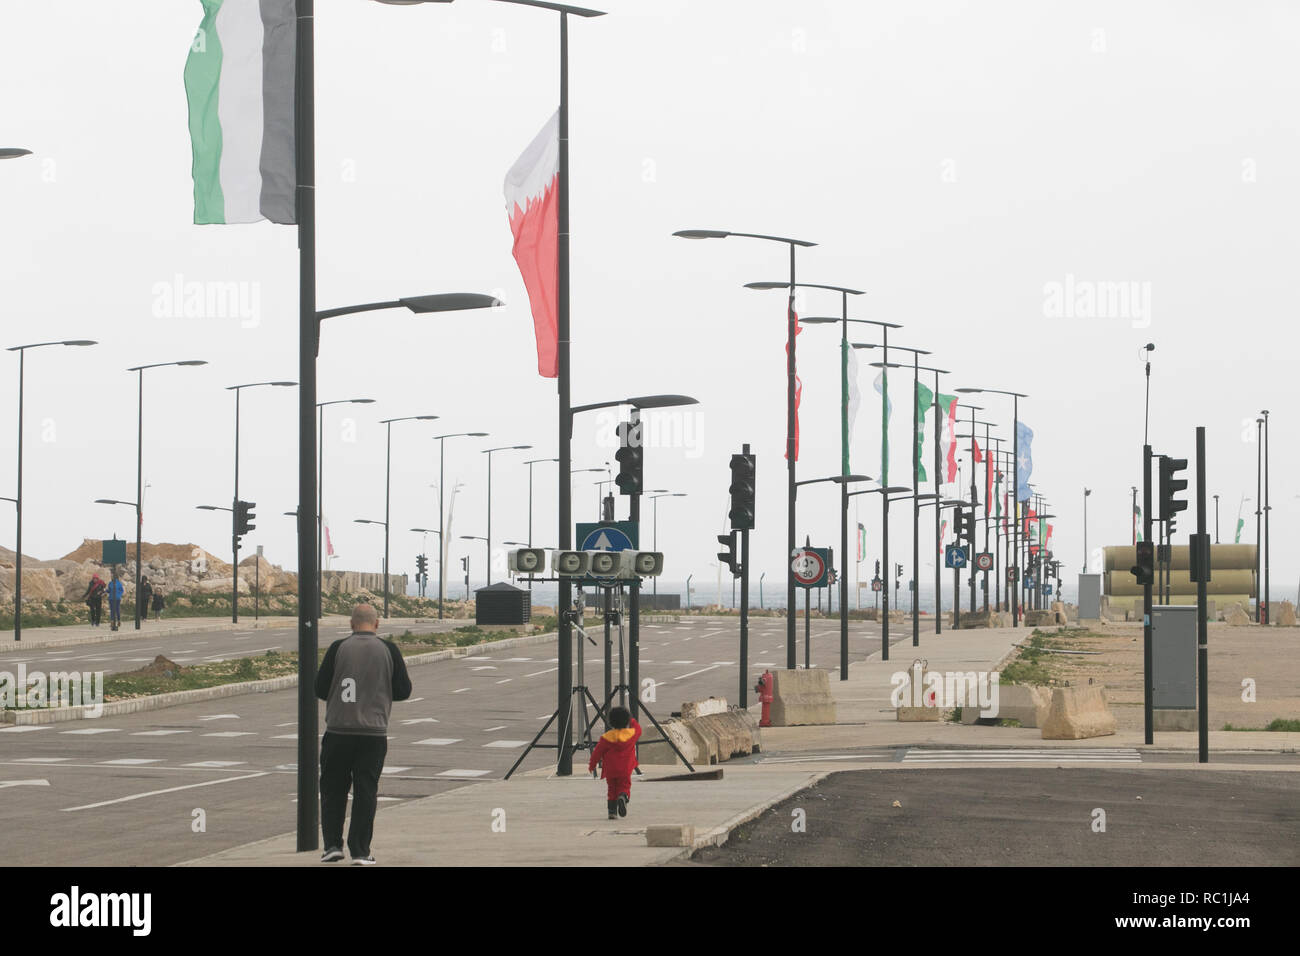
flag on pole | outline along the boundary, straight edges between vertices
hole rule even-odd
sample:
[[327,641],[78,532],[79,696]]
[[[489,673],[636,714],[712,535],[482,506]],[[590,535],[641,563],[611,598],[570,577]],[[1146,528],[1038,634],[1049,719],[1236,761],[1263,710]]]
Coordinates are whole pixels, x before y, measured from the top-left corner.
[[1134,540],[1138,541],[1142,540],[1142,532],[1140,528],[1142,520],[1142,512],[1140,506],[1134,504],[1133,508],[1134,516]]
[[943,417],[940,422],[941,452],[943,459],[946,463],[946,476],[942,482],[948,484],[957,480],[958,473],[957,458],[957,440],[955,435],[958,397],[939,393],[938,398],[938,407]]
[[882,451],[882,459],[880,484],[883,488],[888,486],[888,427],[889,421],[892,416],[892,404],[888,395],[886,370],[882,367],[874,382],[874,388],[883,398]]
[[851,442],[854,425],[861,401],[858,379],[859,367],[855,349],[846,341],[841,342],[845,381],[845,390],[843,399],[846,411],[842,444],[843,452],[842,470],[844,474],[851,474],[850,458]]
[[1043,543],[1045,548],[1049,548],[1054,525],[1047,524]]
[[323,518],[322,523],[324,531],[325,541],[325,553],[327,557],[333,557],[335,553],[330,532],[330,528],[328,518]]
[[512,252],[525,284],[534,321],[540,377],[558,377],[558,254],[559,116],[558,109],[547,121],[507,173],[504,185],[507,211],[514,240]]
[[857,560],[859,563],[865,558],[866,552],[866,530],[864,525],[860,521],[857,525]]
[[[799,411],[801,403],[802,385],[800,377],[795,374],[795,410],[794,433],[794,456],[797,463],[799,456],[799,440],[800,436],[799,421]],[[799,323],[797,313],[791,312],[794,324],[796,341],[798,336],[802,331],[802,327]],[[791,358],[788,340],[785,347],[787,354],[787,368],[789,371]],[[784,457],[788,460],[789,456],[788,447]]]
[[915,456],[917,461],[919,481],[924,482],[928,480],[927,473],[924,465],[925,457],[923,451],[925,443],[924,438],[924,429],[925,417],[933,403],[933,393],[925,384],[917,382],[917,419],[918,423]]
[[992,456],[986,455],[984,459],[986,473],[985,488],[985,514],[987,518],[991,514],[992,502],[994,495],[994,488],[992,460]]
[[983,463],[984,457],[977,440],[978,439],[972,438],[973,453],[974,463]]
[[1240,542],[1241,534],[1244,527],[1245,521],[1243,518],[1239,518],[1237,524],[1234,543],[1239,544]]
[[944,519],[941,524],[938,552],[942,554],[943,548],[943,543],[946,537],[946,531],[948,523],[947,519]]
[[188,123],[191,137],[195,224],[249,223],[266,220],[282,224],[296,223],[295,76],[296,46],[296,0],[202,0],[203,17],[190,48],[183,74],[188,106]]
[[1018,421],[1016,426],[1017,430],[1018,458],[1016,465],[1016,492],[1017,500],[1022,501],[1028,500],[1033,495],[1028,483],[1032,473],[1032,456],[1031,449],[1034,432],[1022,421]]

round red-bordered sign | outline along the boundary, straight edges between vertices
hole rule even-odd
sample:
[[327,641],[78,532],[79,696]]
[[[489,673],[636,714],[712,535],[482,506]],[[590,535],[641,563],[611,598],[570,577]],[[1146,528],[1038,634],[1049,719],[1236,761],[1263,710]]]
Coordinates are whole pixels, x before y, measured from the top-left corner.
[[983,552],[976,555],[975,560],[975,566],[978,571],[988,571],[992,569],[993,565],[993,555],[987,552]]
[[821,555],[814,551],[799,551],[793,558],[791,566],[797,583],[802,586],[812,586],[822,579],[825,574],[825,565]]

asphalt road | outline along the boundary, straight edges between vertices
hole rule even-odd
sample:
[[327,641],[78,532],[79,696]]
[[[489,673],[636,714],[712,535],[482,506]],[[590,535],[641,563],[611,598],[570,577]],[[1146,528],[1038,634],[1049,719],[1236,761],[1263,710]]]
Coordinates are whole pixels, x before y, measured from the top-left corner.
[[[1133,768],[1056,768],[1049,765],[1042,768],[861,770],[837,773],[763,813],[758,819],[737,829],[723,847],[703,849],[692,857],[695,863],[722,866],[1292,866],[1300,864],[1300,776],[1293,772],[1206,772]],[[1098,810],[1105,813],[1105,832],[1093,831]],[[794,830],[801,815],[805,830]]]
[[[167,865],[295,829],[296,691],[241,696],[126,716],[0,730],[0,826],[23,837],[10,843],[4,862],[11,865]],[[381,801],[414,799],[479,780],[502,778],[555,708],[556,650],[553,640],[411,668],[413,699],[394,705]],[[736,619],[694,617],[675,625],[642,625],[642,677],[656,681],[655,716],[666,716],[686,700],[735,695],[739,679]],[[756,619],[751,626],[751,682],[764,667],[785,665],[784,620]],[[239,652],[257,651],[274,638],[261,630],[240,638],[238,632],[195,639],[177,638],[174,645],[208,650],[214,640],[234,643]],[[820,667],[838,664],[838,623],[813,623],[813,662]],[[877,625],[854,622],[851,637],[852,660],[878,649]],[[586,678],[598,698],[603,681],[602,667],[588,643]],[[550,766],[555,750],[537,749],[528,756],[521,770]],[[81,654],[102,657],[107,649],[144,657],[111,643],[72,651],[67,666]],[[195,832],[195,810],[202,810],[206,830]],[[137,665],[124,655],[119,666]],[[554,727],[544,740],[555,741]]]

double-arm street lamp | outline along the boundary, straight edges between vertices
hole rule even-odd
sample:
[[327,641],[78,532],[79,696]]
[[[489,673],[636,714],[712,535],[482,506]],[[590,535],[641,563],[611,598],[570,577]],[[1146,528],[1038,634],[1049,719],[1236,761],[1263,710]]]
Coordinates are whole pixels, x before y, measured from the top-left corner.
[[718,239],[734,237],[753,238],[788,245],[790,274],[788,283],[787,316],[787,387],[786,394],[787,416],[786,447],[787,473],[787,547],[784,562],[787,585],[786,592],[787,669],[796,669],[796,631],[794,613],[796,586],[792,561],[797,548],[796,539],[796,503],[795,498],[797,451],[796,371],[796,340],[798,324],[794,307],[796,282],[796,250],[800,247],[808,248],[817,244],[809,241],[768,235],[716,230],[684,230],[673,233],[678,237],[692,239]]
[[[852,483],[875,480],[868,476],[843,473],[839,475],[796,482],[796,488],[800,486],[825,482],[840,484],[842,529],[841,542],[840,599],[840,680],[848,680],[848,637],[847,616],[848,606],[846,577],[847,573],[847,507],[848,485]],[[805,667],[810,666],[810,650],[806,639],[805,646]]]
[[315,564],[317,571],[315,588],[313,597],[315,604],[314,615],[317,620],[323,614],[323,550],[325,530],[323,524],[323,455],[324,409],[330,406],[344,404],[374,404],[375,400],[367,398],[353,398],[316,403],[318,432],[317,451],[318,455],[316,489],[317,502],[316,509],[316,547]]
[[[960,394],[977,394],[982,393],[1003,395],[1013,397],[1013,422],[1012,433],[1014,466],[1010,479],[1014,490],[1013,499],[1019,507],[1019,482],[1020,460],[1018,450],[1018,399],[1029,397],[1024,393],[1018,393],[1011,391],[981,388],[958,388],[954,391]],[[1020,582],[1019,554],[1017,550],[1019,546],[1020,521],[1018,513],[1013,513],[1012,518],[1013,527],[1012,538],[1013,543],[1011,572],[1018,586]],[[1013,626],[1019,626],[1019,600],[1018,595],[1012,602]]]
[[238,577],[240,540],[238,530],[235,526],[234,514],[238,507],[239,495],[240,429],[240,397],[243,389],[258,387],[296,387],[297,383],[292,381],[270,381],[229,386],[226,390],[235,392],[234,470],[234,489],[231,509],[219,509],[232,511],[232,623],[238,623]]
[[136,372],[138,376],[137,476],[137,498],[135,503],[137,514],[136,554],[134,583],[135,589],[135,629],[141,628],[142,612],[139,599],[142,565],[142,520],[143,479],[142,458],[143,428],[143,372],[148,369],[185,366],[201,366],[209,364],[204,360],[184,360],[175,362],[157,363],[129,368],[127,371]]
[[384,578],[384,618],[390,618],[390,584],[389,580],[390,550],[390,538],[389,531],[391,488],[391,427],[394,422],[415,421],[426,421],[438,419],[438,415],[420,415],[382,420],[381,424],[386,424],[386,471],[385,494],[385,517],[383,523],[385,531],[383,572]]
[[[657,552],[657,504],[659,498],[666,497],[685,497],[688,493],[675,493],[666,491],[648,495],[649,500],[652,502],[652,550]],[[657,575],[652,581],[652,592],[657,606]]]
[[[91,340],[62,340],[23,345],[7,348],[11,352],[18,352],[19,361],[18,391],[19,395],[18,412],[17,481],[15,504],[16,510],[15,584],[14,641],[21,641],[22,613],[23,511],[24,381],[26,351],[49,346],[64,346],[83,347],[98,344]],[[26,150],[9,150],[17,155],[27,154]],[[0,158],[12,158],[1,155]]]
[[492,454],[504,450],[527,450],[532,449],[533,445],[525,444],[510,446],[500,446],[480,451],[487,456],[488,465],[487,472],[487,553],[488,561],[486,575],[487,586],[491,584],[491,521],[492,499]]

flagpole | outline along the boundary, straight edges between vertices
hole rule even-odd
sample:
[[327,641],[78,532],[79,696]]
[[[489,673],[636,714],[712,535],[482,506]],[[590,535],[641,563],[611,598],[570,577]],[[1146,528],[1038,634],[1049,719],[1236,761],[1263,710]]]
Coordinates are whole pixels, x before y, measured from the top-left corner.
[[[913,430],[912,445],[913,535],[913,572],[911,581],[913,597],[912,603],[913,609],[913,647],[919,646],[919,512],[920,505],[919,492],[919,387],[919,353],[914,350]],[[935,505],[938,511],[940,507],[937,499]]]
[[940,558],[942,554],[942,538],[941,511],[942,513],[940,432],[943,421],[943,415],[939,398],[939,372],[936,371],[932,405],[935,409],[936,421],[934,432],[934,476],[936,499],[935,524],[936,544],[935,571],[935,633],[939,635],[942,631],[942,562]]
[[840,601],[840,680],[848,681],[848,560],[847,556],[849,491],[848,486],[850,443],[848,413],[849,391],[848,360],[851,347],[848,340],[847,291],[842,291],[842,330],[841,353],[842,390],[841,399],[842,427],[842,460],[841,476],[847,480],[840,482],[841,504],[841,548]]
[[[560,10],[560,93],[558,139],[557,220],[558,230],[557,253],[557,361],[559,464],[558,540],[560,551],[572,548],[571,492],[570,310],[568,43],[567,11]],[[559,580],[557,609],[559,621],[557,712],[557,739],[558,759],[555,772],[559,776],[572,776],[571,719],[572,693],[572,625],[568,615],[572,599],[571,578],[562,575]],[[632,715],[636,714],[637,694],[632,695]]]
[[297,38],[295,92],[295,123],[296,169],[295,216],[298,226],[299,266],[299,369],[298,592],[297,851],[302,852],[318,849],[318,708],[314,690],[317,669],[319,578],[316,568],[317,535],[313,505],[316,489],[316,423],[318,323],[316,312],[316,260],[314,186],[314,0],[297,0]]
[[[881,476],[880,480],[882,504],[882,553],[884,569],[884,577],[886,582],[891,578],[893,573],[889,558],[888,514],[889,495],[887,491],[888,483],[888,433],[889,403],[887,383],[889,359],[888,348],[888,326],[882,326],[882,340],[883,362],[881,373],[882,377],[882,413]],[[887,583],[882,586],[881,640],[882,644],[882,660],[889,660],[889,589]]]

